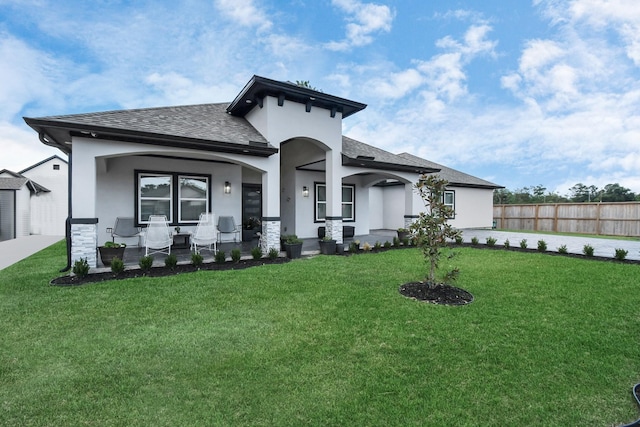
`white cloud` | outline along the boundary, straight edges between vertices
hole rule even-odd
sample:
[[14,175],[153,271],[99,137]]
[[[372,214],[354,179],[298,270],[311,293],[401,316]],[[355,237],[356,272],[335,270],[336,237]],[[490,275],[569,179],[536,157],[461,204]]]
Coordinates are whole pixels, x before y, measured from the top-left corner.
[[324,45],[328,50],[340,51],[347,50],[353,47],[359,47],[367,45],[373,42],[373,34],[380,32],[387,32],[391,31],[394,14],[388,6],[369,3],[363,3],[357,0],[332,0],[332,4],[336,6],[347,14],[346,36],[344,40],[340,41],[332,41]]
[[56,75],[56,69],[54,61],[45,53],[32,48],[22,41],[5,34],[0,34],[0,64],[4,64],[0,69],[0,79],[3,83],[0,87],[0,117],[12,117],[19,113],[25,104],[32,102],[51,93],[51,75]]
[[261,30],[267,30],[272,27],[272,23],[265,12],[257,7],[252,0],[216,0],[215,5],[220,11],[239,24],[246,27],[255,27]]
[[32,165],[53,155],[57,155],[66,160],[66,156],[61,151],[45,145],[39,141],[37,133],[26,126],[17,126],[11,123],[4,121],[0,121],[0,146],[4,152],[11,155],[2,155],[2,164],[0,164],[0,169],[7,169],[14,172],[18,172]]
[[447,36],[436,41],[436,46],[448,52],[439,54],[427,60],[414,60],[415,67],[397,72],[385,72],[382,77],[375,76],[367,81],[367,85],[373,88],[374,93],[384,99],[396,99],[408,96],[412,91],[421,88],[431,94],[422,94],[424,99],[430,99],[430,104],[440,110],[441,106],[437,102],[433,102],[436,98],[449,103],[454,102],[467,94],[465,67],[475,58],[484,54],[493,55],[497,42],[487,39],[487,34],[491,31],[491,27],[484,25],[473,25],[468,28],[461,41],[455,40],[452,36]]

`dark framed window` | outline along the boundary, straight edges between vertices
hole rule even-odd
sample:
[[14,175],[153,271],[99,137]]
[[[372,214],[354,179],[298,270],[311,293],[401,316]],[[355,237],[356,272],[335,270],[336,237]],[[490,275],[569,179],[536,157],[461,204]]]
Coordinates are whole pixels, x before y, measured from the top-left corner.
[[194,224],[198,222],[200,213],[211,211],[211,175],[200,175],[143,171],[136,171],[136,218],[138,224],[147,224],[150,215],[165,215],[171,224]]
[[449,207],[453,213],[451,217],[451,218],[455,217],[455,191],[444,191],[443,196],[443,203],[444,205]]
[[[355,185],[343,184],[342,187],[342,217],[343,221],[351,222],[355,221]],[[326,183],[315,183],[315,206],[314,213],[315,215],[314,222],[321,222],[325,221],[327,200]]]

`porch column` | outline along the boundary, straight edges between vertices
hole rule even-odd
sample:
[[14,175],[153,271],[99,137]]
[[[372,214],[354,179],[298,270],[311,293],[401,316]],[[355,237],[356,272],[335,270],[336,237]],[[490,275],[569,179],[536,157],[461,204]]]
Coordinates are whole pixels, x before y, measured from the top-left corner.
[[342,198],[341,152],[338,150],[330,150],[326,152],[326,193],[327,201],[326,206],[325,231],[326,235],[335,240],[339,244],[343,244]]
[[280,251],[280,232],[281,228],[280,205],[280,160],[279,155],[274,155],[269,158],[269,165],[268,170],[262,173],[262,193],[263,215],[261,222],[262,226],[260,243],[263,253],[266,254],[273,248]]
[[73,187],[70,192],[71,196],[72,216],[70,220],[71,232],[71,267],[77,261],[83,258],[87,260],[90,268],[97,268],[97,246],[98,222],[96,210],[96,185],[97,175],[96,158],[87,144],[74,140],[73,165],[69,172],[72,176]]
[[419,217],[419,213],[425,209],[423,202],[419,195],[418,195],[414,189],[414,184],[410,182],[405,184],[405,204],[404,227],[408,229],[415,220]]
[[90,268],[97,268],[97,230],[98,222],[97,218],[88,218],[84,219],[72,218],[71,221],[71,267],[73,268],[74,263],[82,259],[86,259]]

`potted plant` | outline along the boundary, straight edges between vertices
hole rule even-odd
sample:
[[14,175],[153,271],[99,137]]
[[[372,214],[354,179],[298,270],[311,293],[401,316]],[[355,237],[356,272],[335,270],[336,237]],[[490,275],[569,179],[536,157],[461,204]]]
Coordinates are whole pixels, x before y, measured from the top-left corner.
[[251,217],[243,222],[242,235],[242,241],[247,242],[252,240],[258,237],[257,235],[259,232],[261,223],[259,219],[255,217]]
[[117,243],[108,241],[102,246],[98,247],[99,252],[102,263],[106,266],[110,266],[113,259],[118,258],[123,261],[124,257],[124,252],[127,244],[121,243]]
[[320,253],[326,255],[332,255],[336,253],[336,240],[326,235],[321,239],[319,241],[320,249]]
[[404,228],[398,228],[397,232],[399,241],[402,242],[403,242],[410,237],[410,232],[408,229]]
[[300,239],[295,235],[289,235],[286,240],[284,244],[286,253],[288,258],[293,259],[301,257],[302,247],[302,240]]

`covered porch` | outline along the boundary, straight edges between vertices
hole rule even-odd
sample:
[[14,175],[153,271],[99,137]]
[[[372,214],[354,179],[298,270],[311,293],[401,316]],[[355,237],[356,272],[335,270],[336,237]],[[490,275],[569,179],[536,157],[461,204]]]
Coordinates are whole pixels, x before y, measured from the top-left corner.
[[[350,243],[357,240],[360,244],[369,243],[372,247],[377,242],[384,244],[386,241],[393,242],[393,238],[398,236],[396,230],[381,229],[377,230],[373,230],[368,234],[360,235],[356,235],[352,238],[346,238],[343,244],[347,250]],[[231,251],[236,248],[241,250],[242,258],[251,258],[251,250],[258,245],[258,240],[254,240],[250,242],[224,242],[218,244],[218,249],[225,252],[227,260],[230,260]],[[129,246],[125,249],[124,260],[125,266],[128,268],[137,267],[140,259],[144,254],[144,247]],[[320,251],[318,238],[307,238],[303,239],[303,256],[317,255]],[[177,248],[170,251],[177,256],[178,263],[191,263],[191,252],[189,248]],[[162,266],[167,255],[163,254],[153,254],[154,266]],[[205,263],[213,262],[214,256],[212,252],[204,250],[201,252]],[[98,269],[109,269],[103,265],[98,256]],[[280,256],[286,256],[284,252],[280,252]]]

